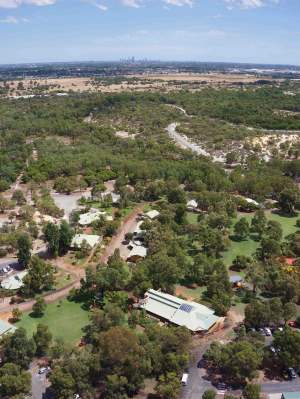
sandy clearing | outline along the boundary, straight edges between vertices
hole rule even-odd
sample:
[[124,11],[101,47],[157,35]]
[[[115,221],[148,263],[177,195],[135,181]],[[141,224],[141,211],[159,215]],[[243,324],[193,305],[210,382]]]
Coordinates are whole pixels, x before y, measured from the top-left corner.
[[115,135],[120,138],[124,139],[131,138],[129,139],[134,139],[136,135],[137,134],[130,134],[129,132],[123,131],[117,131],[116,133],[115,131]]
[[[225,82],[230,83],[241,82],[248,83],[255,82],[262,79],[254,75],[248,74],[237,74],[215,73],[209,73],[205,74],[199,73],[176,73],[172,74],[146,74],[141,76],[136,74],[135,78],[142,78],[152,80],[161,80],[169,82],[172,81],[178,81],[194,82],[205,81],[209,83],[223,83]],[[264,77],[264,81],[265,80],[275,81],[270,77]]]
[[78,206],[78,200],[83,197],[88,198],[89,198],[91,194],[91,190],[89,188],[88,190],[79,192],[76,192],[69,195],[65,194],[61,194],[53,191],[51,191],[51,195],[57,207],[64,210],[64,219],[69,220],[70,215],[74,209],[75,210]]

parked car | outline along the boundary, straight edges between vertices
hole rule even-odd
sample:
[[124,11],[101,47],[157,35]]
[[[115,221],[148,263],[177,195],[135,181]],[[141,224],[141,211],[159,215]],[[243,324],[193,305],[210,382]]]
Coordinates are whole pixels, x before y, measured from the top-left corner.
[[51,369],[48,365],[48,367],[41,367],[38,372],[38,374],[42,375],[43,374],[48,373],[52,370]]
[[188,373],[184,373],[181,380],[181,384],[185,386],[187,385],[187,383],[189,375]]
[[225,383],[221,382],[220,381],[217,385],[218,392],[219,391],[226,391],[227,389],[227,385]]
[[266,327],[264,329],[266,337],[267,336],[272,336],[272,332],[271,332],[270,328]]
[[296,320],[290,320],[288,323],[289,326],[295,328],[299,325],[298,324]]
[[288,368],[287,371],[288,375],[290,379],[294,379],[298,376],[297,375],[294,369],[292,368]]

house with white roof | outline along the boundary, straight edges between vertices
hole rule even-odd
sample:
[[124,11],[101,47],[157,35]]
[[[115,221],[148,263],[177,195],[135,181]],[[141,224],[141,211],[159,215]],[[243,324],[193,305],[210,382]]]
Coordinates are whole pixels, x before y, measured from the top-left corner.
[[101,211],[97,209],[92,208],[88,213],[83,214],[79,215],[79,225],[83,226],[87,226],[98,220],[101,216],[105,218],[106,221],[112,221],[113,219],[113,217],[112,216],[108,216],[106,212],[105,211]]
[[97,235],[80,234],[76,234],[73,238],[71,244],[71,248],[75,248],[80,249],[83,243],[85,242],[92,248],[101,243],[102,239],[102,237]]
[[102,193],[101,192],[100,197],[103,201],[104,200],[109,196],[111,196],[112,202],[112,204],[119,204],[121,199],[121,195],[114,192],[108,191],[106,191]]
[[136,262],[146,257],[147,255],[148,249],[145,247],[140,245],[136,245],[133,243],[131,243],[132,248],[126,260],[129,262]]
[[26,271],[25,269],[24,271],[14,274],[3,280],[2,279],[1,286],[1,287],[7,290],[17,290],[21,288],[24,285],[23,280],[28,273],[27,269]]
[[160,214],[160,212],[156,210],[151,210],[147,212],[143,215],[147,218],[151,220],[153,220],[157,218]]
[[13,333],[15,332],[17,328],[11,324],[4,320],[1,320],[0,318],[0,337],[1,337],[6,334]]
[[187,210],[190,211],[196,211],[198,208],[198,204],[196,200],[192,199],[193,200],[189,200],[187,203]]
[[222,319],[215,315],[213,310],[199,303],[188,301],[182,299],[162,292],[151,289],[149,289],[145,295],[145,298],[140,302],[140,307],[145,310],[150,314],[178,326],[184,326],[194,333],[201,333],[210,331],[217,326],[221,324]]
[[145,233],[145,229],[144,231],[141,227],[144,222],[145,221],[139,221],[137,224],[135,229],[133,233],[134,237],[138,237],[143,235]]

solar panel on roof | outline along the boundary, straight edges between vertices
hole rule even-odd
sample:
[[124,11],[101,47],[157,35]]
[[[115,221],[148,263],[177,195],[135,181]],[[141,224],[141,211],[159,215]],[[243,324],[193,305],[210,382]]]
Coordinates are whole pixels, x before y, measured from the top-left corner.
[[187,313],[190,313],[193,309],[194,307],[191,305],[184,303],[180,306],[179,310],[181,310]]

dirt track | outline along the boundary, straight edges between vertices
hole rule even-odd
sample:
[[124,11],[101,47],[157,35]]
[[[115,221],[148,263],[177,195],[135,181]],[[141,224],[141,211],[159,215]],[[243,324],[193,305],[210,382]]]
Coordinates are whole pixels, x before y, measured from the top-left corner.
[[143,211],[145,204],[139,204],[133,211],[124,221],[118,230],[115,236],[113,236],[113,237],[103,253],[100,258],[100,262],[102,263],[106,263],[109,257],[114,253],[116,249],[120,248],[124,239],[125,234],[129,232],[133,232],[135,228],[137,223],[136,220],[138,214]]

